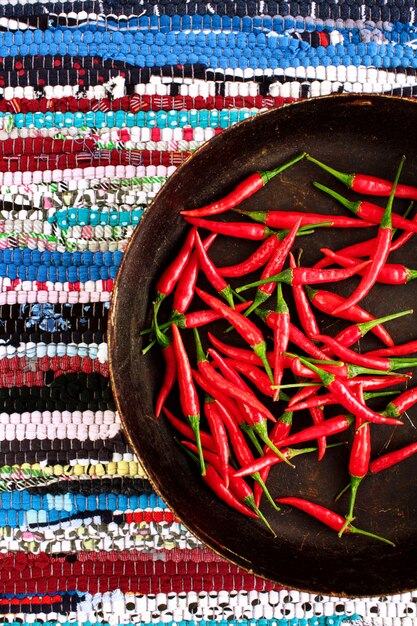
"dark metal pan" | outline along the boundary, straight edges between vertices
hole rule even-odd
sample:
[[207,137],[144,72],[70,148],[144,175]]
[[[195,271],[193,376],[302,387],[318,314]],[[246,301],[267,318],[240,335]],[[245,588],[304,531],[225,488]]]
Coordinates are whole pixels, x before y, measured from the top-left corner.
[[[169,506],[195,535],[225,558],[254,573],[290,587],[329,594],[363,596],[400,592],[417,587],[417,457],[386,473],[364,480],[358,499],[356,525],[393,539],[397,546],[393,548],[365,537],[347,536],[342,539],[300,511],[286,509],[276,513],[266,504],[263,509],[279,535],[276,539],[257,521],[248,520],[216,500],[198,477],[194,467],[174,442],[172,430],[163,418],[155,421],[153,404],[162,375],[162,362],[157,350],[143,358],[140,330],[149,324],[155,279],[177,251],[187,229],[178,212],[184,207],[193,208],[225,195],[242,179],[254,171],[269,169],[305,150],[342,171],[370,172],[382,177],[393,178],[402,153],[408,157],[402,182],[417,182],[417,103],[392,97],[341,95],[305,101],[261,114],[222,133],[202,147],[169,180],[145,214],[124,255],[113,297],[109,332],[111,376],[116,400],[127,435],[155,487]],[[320,464],[307,457],[298,457],[296,470],[281,466],[272,473],[271,491],[275,496],[300,495],[345,513],[347,501],[334,502],[334,497],[347,482],[348,449],[331,450]],[[304,161],[271,182],[243,206],[253,209],[275,208],[344,213],[311,185],[312,180],[318,180],[355,200],[356,196],[310,163]],[[416,285],[397,288],[382,286],[366,300],[366,306],[377,316],[412,307],[416,302]],[[335,248],[373,235],[376,231],[337,231],[332,229],[302,240],[306,264],[318,259],[318,247],[325,243]],[[411,411],[402,428],[379,427],[373,435],[373,448],[377,454],[391,436],[394,449],[417,438],[414,423],[417,411]],[[221,266],[244,258],[254,244],[219,238],[213,249],[213,259]],[[416,315],[397,320],[387,326],[399,343],[417,337]],[[416,242],[412,240],[395,258],[413,269],[417,267]],[[323,329],[332,323],[329,317],[317,315]],[[402,211],[406,204],[398,202],[394,209]],[[371,338],[364,347],[378,344]],[[179,410],[174,401],[169,404],[174,411]]]

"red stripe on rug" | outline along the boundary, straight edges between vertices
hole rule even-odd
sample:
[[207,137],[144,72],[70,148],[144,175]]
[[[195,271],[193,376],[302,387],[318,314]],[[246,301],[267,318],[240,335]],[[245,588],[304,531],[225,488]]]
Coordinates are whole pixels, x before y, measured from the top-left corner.
[[120,110],[133,112],[155,110],[191,109],[204,110],[219,110],[231,108],[275,108],[302,99],[265,96],[261,95],[255,96],[211,96],[207,97],[199,96],[179,96],[145,95],[136,94],[132,96],[126,96],[112,100],[105,98],[99,100],[95,99],[69,97],[56,99],[48,99],[44,98],[34,99],[16,98],[12,100],[0,100],[0,112],[6,113],[55,112],[87,112],[95,109],[116,111]]
[[208,548],[183,549],[179,548],[169,550],[158,550],[151,552],[146,552],[135,550],[129,550],[107,551],[103,550],[95,552],[80,552],[76,554],[79,561],[103,561],[107,560],[136,561],[150,561],[159,560],[163,552],[164,554],[164,560],[175,562],[191,561],[196,562],[222,562],[225,560],[216,553]]
[[158,522],[156,523],[165,522],[171,523],[174,522],[180,522],[171,511],[163,510],[165,511],[157,511],[151,510],[149,511],[141,511],[129,513],[125,513],[125,519],[127,523],[140,523],[144,521],[147,522]]
[[4,157],[0,158],[0,172],[30,171],[34,170],[43,171],[53,169],[65,169],[94,167],[112,165],[156,166],[160,165],[167,166],[178,166],[185,162],[191,155],[192,151],[124,150],[106,150],[100,149],[92,153],[88,151],[71,154],[50,155],[42,154]]
[[47,592],[53,587],[62,592],[76,590],[81,592],[102,593],[119,589],[123,592],[152,593],[234,590],[269,590],[278,588],[275,584],[252,575],[240,568],[225,561],[214,562],[194,561],[183,562],[163,561],[129,561],[116,558],[119,553],[114,552],[111,559],[105,561],[91,560],[78,560],[78,554],[55,558],[45,554],[29,555],[23,553],[0,555],[0,565],[2,572],[2,579],[0,585],[0,593],[23,593],[30,594]]
[[45,356],[37,359],[28,359],[25,357],[16,357],[9,359],[5,358],[0,360],[0,387],[6,388],[27,386],[29,387],[45,385],[44,374],[49,371],[54,372],[56,376],[67,374],[72,372],[95,373],[99,373],[105,377],[109,377],[109,369],[108,362],[101,363],[96,359],[92,359],[88,357],[70,357],[66,356],[62,357],[49,357]]

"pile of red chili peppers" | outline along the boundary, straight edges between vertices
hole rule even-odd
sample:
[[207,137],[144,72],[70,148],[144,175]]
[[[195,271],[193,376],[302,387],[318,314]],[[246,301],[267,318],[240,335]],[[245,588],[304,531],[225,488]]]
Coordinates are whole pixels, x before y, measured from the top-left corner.
[[[356,500],[362,481],[407,459],[417,452],[417,442],[378,455],[372,448],[372,436],[376,429],[403,427],[402,415],[417,403],[417,387],[405,390],[397,387],[407,384],[417,363],[417,339],[397,346],[383,324],[414,311],[391,312],[379,320],[361,305],[364,298],[381,283],[401,286],[417,276],[417,272],[389,260],[390,253],[406,244],[417,231],[417,222],[392,211],[395,198],[417,199],[417,188],[398,183],[406,157],[402,157],[392,182],[364,174],[344,174],[304,153],[273,170],[253,173],[225,197],[203,207],[180,212],[191,227],[178,254],[157,280],[151,328],[141,331],[152,340],[143,350],[144,354],[157,342],[166,365],[163,382],[154,404],[157,418],[163,411],[184,450],[197,463],[204,481],[220,499],[244,515],[260,519],[275,534],[260,507],[263,494],[272,506],[290,505],[317,519],[341,535],[352,533],[367,535],[393,546],[393,541],[352,525]],[[244,211],[239,205],[288,168],[296,166],[301,159],[308,159],[317,173],[321,167],[353,191],[368,195],[387,197],[382,206],[365,201],[351,202],[319,183],[313,184],[356,214],[349,217],[308,212]],[[349,462],[346,471],[347,487],[335,499],[348,490],[350,496],[343,515],[306,499],[270,493],[267,482],[274,464],[290,464],[297,455],[317,452],[310,457],[321,460],[329,449],[342,444],[329,442],[331,436],[349,433]],[[312,267],[299,266],[292,252],[298,237],[310,234],[316,228],[373,228],[377,231],[366,241],[337,250],[322,247],[323,257]],[[252,255],[235,265],[216,267],[209,251],[215,240],[229,237],[259,241]],[[348,323],[336,336],[327,335],[316,319],[314,309]],[[357,275],[357,286],[343,297],[321,286],[342,281]],[[371,331],[383,346],[366,354],[358,348],[358,341]],[[392,396],[383,410],[377,412],[368,406],[369,399],[386,395]],[[260,270],[259,279],[236,288],[231,281]],[[181,407],[183,415],[174,415],[168,406],[174,396]],[[221,336],[213,334],[212,322],[227,321]],[[310,416],[311,425],[300,428],[300,411]],[[187,350],[192,334],[184,344],[186,329],[192,329],[194,350]],[[233,221],[234,211],[246,216],[247,221]],[[228,222],[209,218],[228,212]],[[229,339],[225,331],[233,331],[236,337]],[[204,275],[204,290],[197,280]],[[334,505],[340,510],[343,500]],[[275,294],[275,306],[269,304]]]

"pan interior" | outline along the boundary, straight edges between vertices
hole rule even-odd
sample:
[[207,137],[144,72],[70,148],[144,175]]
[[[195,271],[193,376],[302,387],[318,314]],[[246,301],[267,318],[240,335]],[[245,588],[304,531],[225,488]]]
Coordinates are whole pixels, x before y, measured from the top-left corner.
[[[286,586],[320,593],[355,596],[383,595],[417,587],[417,570],[414,557],[417,546],[416,458],[388,473],[365,480],[359,494],[355,524],[394,540],[395,549],[364,537],[351,536],[341,539],[301,512],[288,508],[277,513],[266,503],[262,508],[278,534],[275,539],[261,524],[237,514],[213,497],[197,475],[193,466],[174,442],[172,431],[163,418],[155,421],[153,405],[162,377],[162,360],[156,350],[143,357],[140,330],[148,326],[156,278],[175,254],[188,228],[179,215],[181,208],[193,208],[222,197],[251,172],[270,169],[304,151],[344,172],[368,172],[392,180],[402,154],[408,156],[403,178],[405,183],[417,182],[416,134],[417,105],[411,101],[386,97],[335,96],[308,101],[273,110],[227,130],[203,147],[169,179],[143,218],[130,243],[119,272],[112,305],[110,332],[111,375],[115,397],[129,438],[154,485],[168,505],[198,538],[238,565]],[[276,178],[241,207],[250,210],[305,210],[349,215],[346,211],[311,186],[314,179],[355,200],[360,198],[312,164],[305,161]],[[299,495],[344,513],[348,502],[335,506],[334,497],[347,482],[348,448],[328,452],[320,464],[307,457],[298,457],[295,470],[280,465],[271,474],[270,490],[275,497]],[[375,236],[376,230],[330,230],[302,239],[303,264],[309,265],[320,257],[319,248],[325,245],[334,249]],[[370,295],[363,303],[376,317],[414,307],[417,289],[411,283],[403,288],[378,287],[378,296]],[[219,237],[213,246],[212,257],[217,265],[228,265],[246,257],[258,244]],[[373,449],[378,453],[390,436],[394,448],[412,442],[417,413],[410,412],[403,428],[378,427],[373,434]],[[414,315],[386,325],[398,344],[416,338]],[[413,240],[392,259],[413,268],[417,267],[415,244]],[[320,327],[335,335],[337,328],[326,315],[317,314]],[[371,337],[362,344],[363,350],[381,345]],[[179,413],[179,406],[172,400],[169,408]],[[400,202],[394,209],[402,212],[406,205]],[[184,335],[192,348],[192,335]],[[329,289],[341,289],[335,284]]]

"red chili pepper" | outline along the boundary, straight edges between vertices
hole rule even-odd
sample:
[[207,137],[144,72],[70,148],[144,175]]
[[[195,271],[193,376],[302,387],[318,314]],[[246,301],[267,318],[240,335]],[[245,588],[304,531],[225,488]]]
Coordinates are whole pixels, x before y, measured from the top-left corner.
[[391,401],[384,410],[383,414],[392,417],[399,417],[399,416],[417,403],[417,386],[411,389],[404,392],[398,397]]
[[342,264],[341,259],[344,258],[352,259],[357,262],[359,257],[370,257],[374,254],[376,247],[377,239],[376,237],[371,239],[348,246],[337,251],[332,251],[327,248],[321,248],[320,250],[325,256],[313,265],[316,269],[322,269],[327,267],[338,261],[339,264],[343,266],[349,266]]
[[224,394],[222,390],[216,385],[206,379],[197,371],[193,370],[193,378],[197,385],[208,394],[224,406],[238,425],[241,422],[242,418],[239,406],[233,398]]
[[[265,418],[263,413],[260,412],[249,403],[249,425],[258,435],[267,446],[284,461],[291,465],[281,454],[269,437]],[[242,380],[239,376],[221,356],[214,349],[209,349],[209,353],[220,367],[225,377],[233,384],[244,392],[251,394],[252,393],[250,389]],[[201,358],[201,348],[198,351],[200,355],[197,359]],[[199,338],[196,338],[196,344],[199,345]],[[245,411],[245,418],[247,414]]]
[[[301,220],[300,220],[294,224],[294,225],[288,234],[274,253],[265,268],[260,278],[264,280],[281,272],[288,254],[292,247],[300,225]],[[250,307],[246,311],[244,316],[249,316],[251,312],[257,308],[270,297],[275,289],[276,285],[276,281],[273,281],[264,283],[257,289],[254,300]]]
[[287,284],[297,286],[342,281],[358,273],[372,262],[366,261],[352,268],[332,269],[319,269],[303,267],[288,268],[282,272],[237,288],[235,292],[240,293],[251,288],[267,284],[270,282],[283,282]]
[[320,437],[325,437],[340,433],[349,428],[353,421],[352,416],[340,415],[324,421],[323,420],[318,423],[304,429],[295,434],[288,437],[277,443],[281,447],[286,447],[316,439]]
[[[323,290],[314,290],[306,285],[306,291],[309,298],[313,305],[321,311],[329,315],[334,316],[334,311],[336,307],[343,303],[346,299],[337,294]],[[366,322],[375,320],[376,318],[359,306],[355,305],[348,310],[343,311],[337,316],[343,319],[355,322]],[[378,337],[388,346],[393,346],[394,342],[390,335],[381,324],[371,330]]]
[[[348,246],[337,251],[337,253],[345,256],[357,258],[357,257],[372,256],[376,250],[377,237]],[[390,252],[393,252],[399,249],[403,246],[414,236],[414,232],[404,231],[396,240],[391,241]],[[313,266],[317,268],[324,268],[333,263],[330,258],[324,258]],[[417,223],[417,213],[411,222]]]
[[[323,395],[319,395],[317,394],[303,401],[298,402],[290,405],[292,411],[310,410],[314,408],[318,408],[339,403],[339,401],[336,395],[332,393],[330,393]],[[365,399],[369,399],[389,395],[395,395],[397,392],[383,392],[379,393],[369,392],[365,392],[364,395]],[[355,378],[349,387],[352,389],[353,383],[357,384]]]
[[[222,319],[222,316],[211,309],[208,309],[203,311],[198,311],[190,313],[184,316],[184,320],[183,323],[177,324],[182,328],[186,328],[190,329],[200,327],[217,320]],[[251,301],[246,301],[235,305],[235,310],[239,312],[245,311],[249,305],[250,307]]]
[[158,308],[163,299],[169,295],[173,290],[186,266],[190,257],[194,244],[196,229],[194,226],[189,232],[183,245],[175,259],[163,272],[156,285],[157,294],[156,299],[156,304]]
[[417,452],[417,441],[411,444],[400,449],[386,454],[377,458],[370,463],[369,470],[372,473],[377,473],[390,467],[408,458]]
[[[314,186],[332,197],[340,203],[346,208],[362,219],[367,221],[373,225],[380,224],[382,218],[384,213],[384,209],[377,205],[366,201],[350,201],[336,192],[321,184],[313,181]],[[392,217],[392,225],[397,228],[410,232],[415,233],[417,232],[417,223],[409,220],[393,212]]]
[[369,356],[366,354],[360,354],[349,348],[340,344],[338,341],[326,335],[318,335],[314,338],[323,343],[330,348],[332,352],[348,363],[383,371],[389,372],[396,369],[412,367],[417,367],[417,359],[410,359],[392,358],[373,356]]
[[292,406],[296,405],[307,400],[312,397],[316,396],[318,390],[322,385],[318,384],[314,386],[306,387],[302,388],[292,396],[288,403],[288,409],[292,409]]
[[[353,521],[354,517],[353,513],[358,489],[363,479],[368,474],[371,452],[371,442],[370,427],[369,423],[357,418],[356,423],[356,429],[350,453],[349,465],[350,485],[350,494],[349,507],[345,524],[348,525]],[[364,402],[363,392],[362,388],[359,384],[357,387],[357,396],[360,401]]]
[[[255,355],[253,351],[242,348],[240,348],[226,344],[215,337],[212,333],[208,332],[208,337],[213,346],[227,356],[233,359],[250,363],[257,365],[262,365],[262,361],[259,357]],[[271,356],[271,364],[272,362],[272,354]]]
[[[320,381],[319,377],[313,372],[303,365],[302,364],[299,358],[294,355],[291,357],[287,357],[291,359],[290,364],[291,370],[295,376],[303,378],[309,378],[313,381]],[[347,369],[342,369],[344,365],[340,366],[341,375],[347,374]]]
[[271,257],[279,245],[281,233],[278,235],[272,235],[265,240],[246,260],[236,265],[217,268],[220,274],[225,277],[240,277],[257,270],[265,265]]
[[[271,453],[260,458],[254,461],[251,467],[259,467],[259,473],[261,474],[262,469],[268,469],[277,464],[284,462],[275,455]],[[306,448],[282,448],[281,452],[288,460],[301,455],[317,451],[317,447],[308,447]],[[235,472],[235,476],[244,476],[249,475],[246,473],[250,466],[245,466]],[[330,445],[328,447],[334,447],[342,445],[344,443],[338,443]]]
[[157,320],[157,307],[154,305],[153,313],[154,329],[157,343],[161,349],[165,364],[164,379],[156,401],[155,410],[155,415],[158,419],[162,408],[174,385],[177,379],[177,368],[175,351],[173,344],[164,333],[161,332]]
[[[292,411],[285,411],[279,419],[274,425],[271,431],[270,436],[275,445],[287,437],[288,437],[292,425],[293,419],[293,415]],[[266,448],[263,453],[268,454],[269,452]]]
[[[317,425],[321,424],[324,420],[323,409],[320,407],[311,407],[309,410],[314,424]],[[325,436],[320,436],[317,438],[318,452],[318,461],[321,461],[325,454],[326,450],[327,441]]]
[[413,340],[404,344],[400,344],[389,348],[375,350],[368,352],[368,356],[401,356],[416,353],[417,351],[417,340]]
[[222,213],[238,205],[245,200],[253,195],[264,186],[273,178],[295,164],[303,158],[305,154],[301,154],[288,162],[272,170],[256,172],[248,177],[243,181],[230,193],[222,199],[200,208],[191,210],[186,210],[179,212],[183,215],[194,217],[199,217],[210,216]]
[[317,213],[310,212],[306,213],[293,211],[289,212],[281,211],[248,211],[237,209],[232,209],[236,212],[248,217],[256,222],[260,222],[269,228],[290,228],[302,217],[301,226],[317,226],[317,225],[336,228],[361,228],[373,226],[375,222],[366,220],[365,218],[360,220],[341,216],[326,215]]
[[188,420],[194,433],[199,451],[201,473],[204,474],[205,470],[205,466],[202,454],[202,450],[200,434],[200,407],[197,392],[194,385],[191,367],[189,361],[188,356],[181,338],[180,332],[176,326],[172,323],[173,342],[177,366],[178,377],[177,377],[179,386],[181,407],[184,414]]
[[222,403],[216,401],[220,416],[223,420],[229,435],[232,448],[238,463],[243,464],[253,461],[254,457],[252,452],[247,444],[243,434],[233,417]]
[[299,356],[301,362],[318,374],[324,386],[337,397],[340,404],[352,414],[361,419],[379,424],[404,425],[401,421],[386,417],[376,413],[360,402],[353,396],[348,387],[342,380],[324,370],[319,368]]
[[[241,502],[253,510],[256,514],[264,523],[275,537],[277,533],[275,533],[255,502],[254,493],[243,479],[235,476],[233,472],[229,472],[229,487],[231,491],[238,499]],[[204,451],[204,458],[221,476],[221,467],[219,457],[215,454],[208,451]],[[181,444],[193,451],[195,453],[197,449],[195,445],[187,441],[182,441]],[[261,487],[257,482],[255,485],[262,491]]]
[[[220,415],[223,420],[229,435],[231,445],[237,460],[240,465],[245,465],[254,461],[255,458],[238,426],[224,405],[216,401]],[[258,483],[259,483],[271,505],[277,509],[276,505],[259,473],[255,472],[251,477]]]
[[[307,441],[313,440],[323,436],[328,436],[342,432],[348,428],[353,421],[354,417],[341,416],[337,416],[321,423],[307,428],[278,442],[277,442],[281,449],[282,453],[288,457],[289,450],[291,458],[295,453],[299,454],[316,450],[316,448],[298,449],[288,448],[287,442],[292,445]],[[255,460],[249,464],[243,465],[242,468],[235,472],[236,476],[245,477],[243,476],[251,475],[255,472],[259,472],[266,468],[282,462],[279,458],[273,455],[266,455]]]
[[[405,231],[393,241],[391,243],[390,252],[394,252],[404,246],[415,234],[411,231]],[[411,221],[413,223],[417,223],[417,213]],[[408,214],[408,210],[404,214],[404,218]],[[412,204],[408,207],[411,208]]]
[[[260,369],[256,364],[237,359],[230,358],[228,361],[230,365],[256,385],[257,389],[262,393],[270,397],[273,395],[273,391],[270,380],[263,370]],[[272,362],[273,357],[268,353]]]
[[[226,360],[213,348],[208,348],[208,354],[212,357],[214,362],[219,368],[225,377],[231,382],[242,389],[251,390],[242,379],[234,367],[234,361],[230,359]],[[271,385],[268,378],[266,376],[260,369],[258,372],[265,376],[268,382],[269,388],[269,394],[272,393],[271,389]]]
[[[357,486],[362,478],[364,478],[368,472],[370,456],[371,454],[371,443],[369,423],[358,420],[356,423],[356,427],[355,436],[353,440],[351,453],[349,463],[349,471],[351,475],[351,478],[355,484],[351,484],[352,492],[356,492]],[[353,503],[351,500],[350,509],[348,515],[349,517],[353,511]]]
[[[376,369],[372,369],[348,363],[325,361],[313,359],[308,359],[311,363],[316,363],[324,370],[342,379],[348,384],[352,381],[349,381],[357,376],[367,374],[369,375],[373,374],[381,375],[381,371]],[[318,376],[312,372],[313,376],[307,374],[307,368],[300,363],[299,358],[293,358],[293,365],[292,370],[295,375],[307,378],[311,378],[313,380],[320,380]]]
[[252,391],[243,390],[225,378],[216,371],[211,363],[206,359],[199,340],[196,329],[194,329],[196,343],[198,370],[209,382],[215,384],[223,393],[236,399],[244,402],[252,406],[260,411],[264,417],[268,418],[275,422],[276,420],[270,411],[260,402]]
[[[238,360],[231,360],[232,365],[240,372],[242,373],[258,387],[258,389],[266,395],[272,396],[272,390],[269,379],[267,377],[255,364],[248,361]],[[284,368],[288,368],[292,369],[295,359],[285,356],[284,359]],[[280,399],[287,401],[291,399],[282,391],[280,391]],[[301,366],[301,377],[304,374],[311,374],[308,369]],[[297,384],[292,386],[296,387],[301,386]],[[268,353],[268,358],[270,358],[270,353]],[[297,374],[300,372],[297,369]],[[271,359],[272,361],[272,354]]]
[[[295,326],[292,324],[290,324],[289,333],[289,340],[303,350],[312,357],[316,359],[327,360],[328,356],[319,348]],[[313,336],[316,334],[315,332]]]
[[209,383],[216,385],[224,394],[237,400],[239,400],[254,407],[267,418],[275,422],[275,418],[272,414],[256,397],[252,392],[246,392],[231,383],[217,372],[211,364],[207,361],[199,362],[199,370]]
[[166,345],[160,345],[165,363],[164,379],[160,390],[158,394],[155,406],[155,415],[157,419],[160,415],[161,410],[177,379],[177,371],[176,358],[173,344],[166,337]]
[[[262,454],[262,449],[256,437],[252,427],[255,423],[264,420],[264,416],[251,406],[246,403],[237,400],[238,410],[239,411],[237,416],[233,413],[240,428],[247,434],[258,451]],[[209,349],[208,352],[213,359],[214,363],[218,366],[224,377],[237,386],[250,392],[250,388],[246,385],[237,372],[231,364],[230,360],[223,359],[219,353],[212,349]],[[270,387],[269,379],[268,380]]]
[[[269,396],[270,382],[268,378],[254,366],[262,364],[261,360],[251,351],[229,345],[222,342],[210,333],[208,333],[209,339],[214,346],[224,354],[235,360],[233,364],[236,369],[245,375],[256,384],[261,391]],[[364,374],[379,374],[378,371],[349,364],[339,364],[335,363],[333,366],[329,364],[322,364],[323,368],[335,373],[339,376],[348,379]],[[284,362],[284,367],[289,368],[298,376],[319,379],[313,372],[301,364],[298,358],[291,356],[286,356]],[[268,352],[267,357],[271,365],[273,365],[273,353]],[[390,381],[395,377],[391,376]]]
[[284,357],[283,353],[286,352],[289,343],[290,327],[290,318],[289,309],[283,297],[281,284],[279,283],[277,293],[277,321],[274,330],[274,384],[276,387],[273,397],[274,402],[278,400],[280,391],[279,387],[280,387],[284,371]]
[[[293,506],[301,510],[320,521],[335,531],[340,532],[345,525],[346,519],[334,512],[322,506],[301,498],[293,497],[286,497],[284,498],[278,498],[276,502]],[[384,542],[394,547],[396,545],[385,538],[363,530],[350,524],[344,528],[344,533],[359,534],[374,538]]]
[[195,243],[200,267],[210,283],[213,287],[228,303],[231,308],[234,309],[233,295],[231,287],[218,272],[217,269],[205,251],[198,232],[195,234]]
[[211,465],[207,464],[205,468],[205,475],[203,475],[203,479],[215,494],[229,506],[248,517],[254,518],[258,518],[258,515],[247,506],[239,501],[233,493],[226,486],[221,477]]
[[[164,406],[163,409],[165,415],[171,424],[179,433],[193,441],[197,441],[194,432],[191,427],[184,422],[178,418]],[[200,436],[202,444],[205,448],[213,452],[217,451],[216,450],[216,444],[213,438],[210,434],[200,430]]]
[[227,434],[224,424],[219,415],[218,410],[215,404],[214,398],[210,396],[206,396],[204,405],[205,413],[210,430],[216,444],[216,449],[219,459],[220,470],[218,470],[227,488],[229,488],[229,448]]
[[[283,439],[288,436],[292,426],[293,416],[292,411],[285,411],[279,419],[274,425],[271,431],[270,436],[275,445]],[[265,446],[264,450],[264,454],[273,454]]]
[[[288,235],[289,230],[282,230],[272,235],[261,244],[253,254],[249,256],[246,260],[236,265],[222,267],[217,269],[221,276],[228,277],[240,277],[255,271],[267,263],[278,247],[280,242]],[[315,232],[308,227],[304,228],[300,228],[296,236],[303,236]]]
[[[337,178],[347,187],[356,192],[367,195],[386,196],[390,195],[393,187],[393,183],[387,180],[367,175],[359,174],[355,173],[351,174],[347,174],[334,169],[317,160],[309,155],[306,155],[306,158]],[[395,196],[401,198],[417,199],[417,188],[402,184],[397,186]]]
[[247,319],[240,313],[232,309],[213,296],[197,288],[196,291],[202,300],[212,308],[223,315],[223,316],[235,329],[238,333],[251,347],[257,356],[259,356],[271,381],[273,381],[273,376],[266,354],[266,344],[263,335],[256,325],[251,321]]
[[[216,350],[209,348],[208,353],[213,359],[214,362],[219,368],[225,378],[238,387],[251,393],[251,390],[242,379],[234,368],[232,362],[223,358]],[[246,421],[251,426],[257,421],[265,419],[263,415],[249,405],[243,402],[237,400],[242,412],[245,419],[239,420],[239,424],[242,428],[242,422]]]
[[[173,311],[172,316],[175,317],[186,312],[194,296],[194,291],[199,271],[198,254],[194,251],[179,279],[174,293],[173,306]],[[211,245],[217,236],[213,234],[205,239],[204,244],[204,248],[207,250]]]
[[[417,278],[417,270],[410,269],[401,264],[392,264],[386,263],[378,273],[376,282],[384,284],[400,285],[405,284]],[[344,267],[353,267],[361,261],[356,258],[343,256],[335,253],[325,248],[320,250],[333,261]],[[364,275],[367,270],[362,270],[359,274]]]
[[[159,330],[164,330],[169,327],[174,323],[181,329],[187,329],[198,328],[223,318],[220,314],[210,309],[203,310],[191,312],[184,315],[181,314],[175,317],[173,317],[167,322],[159,325]],[[253,301],[246,301],[241,303],[236,304],[235,309],[240,312],[245,310]],[[154,328],[150,328],[140,332],[141,335],[149,334],[154,331]]]
[[[290,321],[289,328],[289,340],[299,348],[315,359],[328,361],[328,354],[319,348],[295,326]],[[276,314],[272,311],[264,311],[265,316],[264,320],[269,328],[275,328],[277,319]],[[296,395],[300,394],[302,395],[306,394],[307,396],[312,392],[306,389],[301,389]],[[292,398],[290,402],[292,402]]]
[[[271,382],[268,376],[256,366],[262,365],[262,361],[252,351],[225,344],[219,340],[210,333],[208,333],[208,337],[213,345],[224,354],[230,358],[232,366],[241,373],[242,373],[254,383],[260,391],[266,395],[271,396],[272,394]],[[284,366],[289,368],[292,364],[294,359],[285,357]],[[270,366],[273,366],[273,353],[268,351],[267,356]],[[304,370],[307,374],[314,375],[306,367]],[[284,394],[281,391],[280,396],[285,400]]]
[[[293,285],[292,290],[295,304],[300,323],[308,337],[309,337],[320,332],[315,316],[310,306],[308,298],[302,286]],[[290,252],[290,268],[295,269],[297,267],[294,256]]]
[[392,236],[392,207],[399,178],[401,174],[405,160],[405,156],[403,156],[397,171],[392,191],[380,221],[377,237],[377,242],[375,252],[372,260],[366,269],[359,284],[352,294],[347,298],[347,300],[334,310],[336,315],[343,310],[345,310],[363,300],[376,282],[381,269],[384,267],[389,255]]
[[[289,328],[289,340],[303,350],[312,357],[318,359],[327,360],[329,356],[319,348],[294,325],[290,321]],[[266,324],[271,328],[275,328],[278,320],[277,313],[270,311],[265,311],[263,318]],[[314,331],[313,336],[320,333],[318,326],[316,331]]]
[[[270,435],[271,440],[275,444],[282,439],[288,436],[292,425],[292,412],[286,411],[274,425]],[[254,489],[254,497],[256,505],[259,506],[262,494],[262,490],[259,484],[255,482]],[[270,472],[270,468],[268,467],[260,471],[259,473],[263,481],[266,482]],[[265,455],[273,455],[273,453],[266,445],[263,451]]]
[[[317,362],[323,370],[344,380],[348,384],[350,379],[360,375],[364,375],[368,374],[372,375],[376,374],[381,376],[381,371],[347,363],[335,362],[334,363],[317,360]],[[313,371],[308,372],[308,367],[305,367],[301,362],[304,358],[293,355],[287,356],[290,360],[289,363],[292,370],[295,375],[305,378],[310,378],[313,380],[321,380]],[[311,358],[310,362],[314,361]]]
[[[377,390],[386,388],[392,386],[398,385],[404,382],[408,382],[411,377],[411,372],[403,375],[379,376],[358,376],[355,381],[362,384],[364,390]],[[348,381],[347,380],[348,384],[353,384],[354,381]]]
[[217,234],[240,238],[241,239],[258,240],[262,240],[277,234],[272,230],[263,225],[241,222],[221,222],[213,221],[197,218],[186,217],[184,220],[200,228],[203,228]]
[[[378,325],[405,315],[412,314],[414,310],[409,310],[379,318],[378,318],[370,322],[363,322],[350,326],[339,333],[333,338],[340,344],[346,347],[349,347],[365,336],[367,332],[368,332],[377,325]],[[323,348],[323,352],[328,355],[332,353],[331,348]],[[368,353],[368,356],[372,355],[375,353]]]
[[[221,467],[221,463],[220,458],[217,452],[208,450],[203,448],[203,453],[204,459],[208,464],[212,465],[217,472],[221,475],[222,474]],[[187,448],[196,454],[198,452],[197,447],[195,444],[187,440],[183,440],[179,443]],[[229,470],[231,469],[229,466]]]
[[[219,367],[225,377],[237,386],[250,392],[251,392],[250,388],[242,379],[238,373],[239,370],[247,374],[247,366],[249,365],[251,377],[250,378],[256,385],[258,389],[263,392],[268,391],[267,395],[272,395],[272,390],[270,381],[266,374],[256,366],[250,364],[246,364],[242,367],[240,367],[241,362],[231,359],[225,359],[215,350],[210,348],[208,352],[217,366]],[[255,421],[260,421],[261,418],[265,419],[260,415],[252,418],[248,423],[252,423]],[[250,411],[251,416],[254,411]]]
[[[271,397],[272,391],[271,382],[266,374],[256,366],[262,365],[261,360],[251,351],[225,344],[216,338],[210,333],[208,333],[210,339],[214,346],[224,354],[230,357],[230,361],[233,367],[252,381],[262,393]],[[294,361],[294,358],[285,357],[285,367],[291,367]],[[314,374],[307,368],[300,366],[304,372],[314,378]],[[267,357],[271,365],[273,365],[273,353],[268,352]],[[288,396],[282,392],[280,392],[281,399],[289,401]]]

